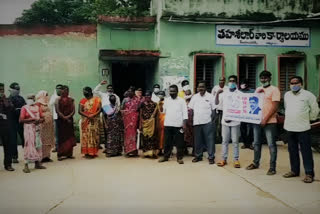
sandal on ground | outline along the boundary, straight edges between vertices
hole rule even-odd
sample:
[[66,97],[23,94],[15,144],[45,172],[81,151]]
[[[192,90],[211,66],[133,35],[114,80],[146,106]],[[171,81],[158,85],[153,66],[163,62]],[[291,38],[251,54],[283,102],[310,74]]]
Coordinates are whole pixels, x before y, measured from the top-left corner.
[[23,171],[25,173],[30,173],[31,172],[29,168],[24,168]]
[[257,166],[253,163],[246,167],[247,170],[251,170],[259,168],[258,166]]
[[282,176],[285,178],[297,177],[298,175],[291,171],[286,173]]
[[267,173],[265,174],[270,175],[275,175],[276,174],[276,170],[271,168],[267,171]]
[[240,168],[241,166],[239,161],[238,160],[234,161],[234,165],[233,163],[234,167],[235,168]]
[[315,180],[314,179],[312,175],[306,175],[304,179],[303,180],[304,183],[311,183]]
[[222,167],[226,165],[227,165],[227,161],[223,160],[219,162],[218,161],[217,166]]

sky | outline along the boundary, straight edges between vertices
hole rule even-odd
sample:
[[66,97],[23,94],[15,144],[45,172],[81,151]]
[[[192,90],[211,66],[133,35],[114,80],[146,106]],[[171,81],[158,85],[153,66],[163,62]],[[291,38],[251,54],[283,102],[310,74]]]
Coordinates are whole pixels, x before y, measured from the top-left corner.
[[21,16],[23,10],[25,9],[29,9],[31,4],[37,0],[0,0],[0,24],[13,24],[14,20],[18,17]]

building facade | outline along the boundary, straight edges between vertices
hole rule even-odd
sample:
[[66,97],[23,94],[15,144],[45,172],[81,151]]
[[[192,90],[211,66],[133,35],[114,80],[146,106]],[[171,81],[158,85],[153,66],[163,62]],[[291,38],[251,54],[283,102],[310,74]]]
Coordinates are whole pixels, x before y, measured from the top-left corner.
[[54,26],[50,27],[36,26],[29,28],[5,25],[0,26],[0,64],[1,82],[9,83],[15,81],[21,84],[24,95],[43,89],[52,92],[57,83],[68,84],[74,97],[79,100],[82,95],[82,88],[86,86],[94,87],[100,81],[104,79],[113,84],[119,96],[131,85],[145,89],[151,89],[153,84],[158,83],[166,90],[170,84],[178,84],[185,79],[189,80],[193,88],[199,80],[206,80],[209,91],[221,76],[238,75],[239,79],[247,78],[252,88],[259,86],[258,74],[265,69],[273,72],[272,83],[280,87],[282,94],[289,89],[288,79],[293,75],[301,75],[305,80],[305,87],[319,97],[320,67],[320,15],[316,13],[319,9],[318,1],[306,0],[302,1],[236,0],[219,0],[215,1],[195,0],[152,0],[151,5],[151,17],[114,17],[100,16],[98,25],[78,26]]

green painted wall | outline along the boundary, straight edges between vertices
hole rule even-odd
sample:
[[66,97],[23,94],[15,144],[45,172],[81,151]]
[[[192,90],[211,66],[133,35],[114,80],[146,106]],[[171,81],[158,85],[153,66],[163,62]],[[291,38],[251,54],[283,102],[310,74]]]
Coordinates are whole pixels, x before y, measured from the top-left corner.
[[[10,83],[15,81],[19,83],[21,87],[21,91],[23,96],[36,93],[40,90],[47,90],[50,96],[54,92],[55,85],[59,83],[68,85],[70,88],[70,95],[75,98],[77,106],[82,96],[82,88],[86,86],[95,87],[99,80],[98,65],[98,51],[96,45],[96,34],[86,35],[74,33],[59,35],[5,36],[0,37],[0,82],[4,82],[7,90]],[[76,117],[79,118],[78,113]]]
[[154,40],[155,42],[154,36],[155,38],[154,30],[153,26],[146,30],[147,27],[141,27],[135,30],[131,28],[128,28],[124,26],[120,26],[103,24],[99,24],[98,27],[97,45],[99,49],[106,49],[129,50],[151,50],[155,49]]
[[215,25],[209,24],[200,24],[178,23],[161,20],[160,27],[160,50],[163,55],[168,57],[160,59],[159,64],[159,76],[181,75],[193,80],[194,67],[193,66],[193,57],[188,55],[192,52],[196,52],[198,51],[212,53],[224,53],[225,57],[225,75],[237,74],[237,54],[266,54],[267,62],[266,68],[273,73],[273,84],[277,85],[278,81],[278,56],[289,51],[298,51],[306,53],[306,62],[308,74],[308,89],[317,95],[319,95],[319,68],[317,65],[316,57],[320,55],[320,27],[313,27],[311,30],[311,47],[304,48],[280,47],[271,47],[229,46],[215,46]]

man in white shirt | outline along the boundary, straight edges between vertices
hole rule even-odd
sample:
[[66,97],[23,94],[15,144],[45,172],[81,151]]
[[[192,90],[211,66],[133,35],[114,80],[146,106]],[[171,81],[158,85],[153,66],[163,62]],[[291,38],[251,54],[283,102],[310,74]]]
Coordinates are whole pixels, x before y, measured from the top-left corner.
[[[218,143],[222,142],[221,129],[221,123],[223,112],[223,107],[221,104],[217,104],[215,108],[216,108],[215,113],[215,121],[214,121],[216,128],[216,143]],[[218,96],[217,94],[218,91],[220,90],[227,91],[229,87],[225,86],[225,77],[221,77],[219,80],[219,84],[215,86],[214,87],[211,92],[211,93],[214,97],[214,99],[215,99],[217,95],[219,99],[220,96],[222,96],[222,91]]]
[[169,160],[174,144],[176,144],[177,150],[177,161],[179,164],[183,164],[184,144],[184,134],[183,134],[186,129],[186,123],[188,118],[188,114],[187,107],[185,100],[177,96],[178,94],[178,89],[177,85],[171,85],[169,88],[169,92],[170,96],[164,102],[163,109],[163,113],[165,113],[164,130],[164,136],[165,140],[164,144],[164,156],[158,162],[164,162]]
[[317,103],[316,98],[312,93],[302,88],[303,82],[302,78],[299,76],[293,76],[290,80],[290,87],[291,91],[286,92],[284,97],[285,111],[285,115],[284,128],[287,132],[288,138],[288,147],[289,155],[290,159],[291,171],[283,175],[283,177],[287,178],[299,176],[300,172],[300,167],[299,146],[302,155],[303,163],[305,170],[305,178],[302,180],[306,183],[312,183],[314,179],[314,163],[311,145],[310,131],[311,127],[310,124],[310,120],[316,120],[319,113],[319,108]]
[[[97,96],[101,98],[102,109],[101,107],[102,111],[100,114],[100,119],[101,123],[100,130],[100,144],[105,144],[105,149],[106,147],[106,141],[105,136],[107,136],[105,124],[103,115],[103,111],[106,115],[106,110],[110,104],[110,99],[109,101],[110,95],[114,95],[116,98],[116,107],[115,112],[116,114],[119,110],[120,112],[120,107],[121,103],[120,102],[120,98],[115,94],[114,93],[113,87],[111,84],[107,85],[107,89],[106,92],[102,92],[101,89],[102,86],[107,84],[107,81],[104,80],[94,88],[93,93],[96,97]],[[108,151],[104,150],[103,153],[105,153]],[[99,148],[101,149],[102,148],[99,144]]]
[[107,85],[107,90],[106,92],[102,92],[101,89],[102,86],[107,84],[107,81],[103,80],[100,84],[97,85],[93,91],[94,95],[99,96],[101,98],[102,104],[102,110],[103,108],[103,107],[109,105],[110,103],[109,99],[110,95],[114,95],[116,98],[116,110],[119,111],[121,103],[120,102],[120,98],[115,94],[114,93],[113,86],[111,84]]
[[204,148],[207,148],[209,164],[214,164],[215,152],[215,140],[213,123],[215,106],[214,98],[212,94],[206,92],[206,82],[202,81],[198,83],[198,93],[193,96],[188,106],[193,110],[193,124],[194,128],[195,150],[195,157],[191,162],[197,162],[202,161]]
[[[227,120],[225,119],[225,115],[224,113],[221,121],[222,127],[222,160],[216,164],[221,167],[222,167],[226,165],[227,164],[228,152],[228,148],[230,139],[232,140],[233,148],[233,159],[234,163],[233,164],[235,168],[240,168],[239,155],[239,142],[240,126],[240,122],[236,121]],[[229,99],[241,92],[237,90],[237,76],[233,75],[231,75],[228,79],[228,86],[229,90],[224,92],[221,88],[217,93],[217,95],[215,101],[216,105],[222,104],[223,105],[223,109],[225,112],[226,107],[223,103],[223,100]],[[219,100],[219,94],[221,94],[222,92],[223,94]]]
[[57,152],[58,146],[58,121],[57,123],[58,116],[55,107],[55,103],[57,99],[58,98],[59,98],[62,92],[63,88],[64,87],[60,84],[57,84],[54,93],[50,98],[49,105],[51,106],[54,122],[55,140],[55,149],[51,152]]

